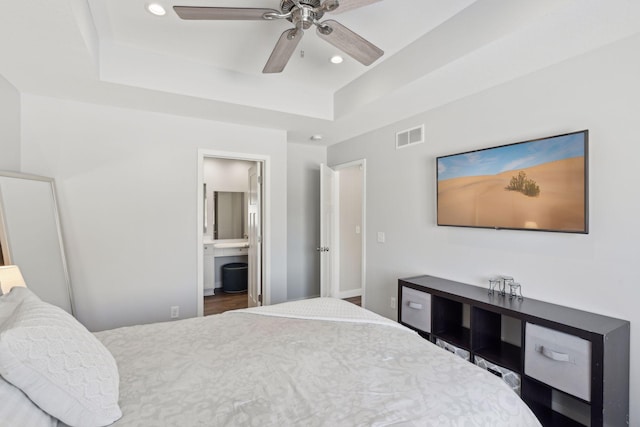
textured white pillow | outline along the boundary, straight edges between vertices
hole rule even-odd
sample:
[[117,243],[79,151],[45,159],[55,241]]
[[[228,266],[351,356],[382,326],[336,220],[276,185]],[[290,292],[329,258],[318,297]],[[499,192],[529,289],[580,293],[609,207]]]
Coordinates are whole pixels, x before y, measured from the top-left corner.
[[0,378],[0,426],[43,427],[56,427],[58,421],[39,408],[23,393],[17,388]]
[[12,314],[0,324],[0,376],[20,389],[36,404],[45,411],[70,426],[97,427],[111,424],[122,416],[118,403],[119,389],[119,377],[116,363],[109,351],[85,328],[64,310],[43,302],[26,288],[15,288],[3,298],[14,298],[19,301]]

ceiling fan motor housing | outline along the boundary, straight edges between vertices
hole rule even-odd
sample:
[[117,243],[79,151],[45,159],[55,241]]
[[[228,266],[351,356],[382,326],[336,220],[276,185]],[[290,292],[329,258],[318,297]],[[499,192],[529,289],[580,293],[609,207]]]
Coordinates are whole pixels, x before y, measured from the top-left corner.
[[321,5],[321,0],[300,0],[298,1],[303,8],[298,8],[293,0],[281,0],[281,10],[283,14],[292,12],[291,16],[286,19],[293,23],[298,27],[305,30],[309,28],[313,25],[313,22],[321,18],[325,13],[319,9]]
[[[281,10],[283,13],[287,13],[293,9],[296,5],[294,1],[290,0],[281,0],[280,5]],[[318,8],[321,4],[321,0],[299,0],[299,3],[304,6],[308,6],[312,8]]]

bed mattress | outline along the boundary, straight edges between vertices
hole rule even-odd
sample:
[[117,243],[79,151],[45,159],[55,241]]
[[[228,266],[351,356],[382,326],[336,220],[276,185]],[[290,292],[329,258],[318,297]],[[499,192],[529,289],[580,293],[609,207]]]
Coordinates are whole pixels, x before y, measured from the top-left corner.
[[116,358],[120,377],[120,406],[124,416],[113,425],[118,427],[153,426],[426,426],[540,426],[526,405],[498,378],[430,343],[403,326],[341,300],[322,298],[259,308],[234,311],[218,315],[163,323],[121,328],[95,334]]

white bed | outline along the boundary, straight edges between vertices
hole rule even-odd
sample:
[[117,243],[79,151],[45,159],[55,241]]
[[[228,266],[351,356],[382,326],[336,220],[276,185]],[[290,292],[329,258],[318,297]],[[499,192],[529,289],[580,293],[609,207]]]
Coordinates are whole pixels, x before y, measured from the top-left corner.
[[167,426],[472,426],[540,426],[528,408],[513,391],[495,376],[439,348],[402,326],[344,301],[322,298],[229,312],[219,315],[162,323],[121,328],[95,334],[114,357],[119,375],[119,396],[117,400],[122,415],[113,425],[118,427]]

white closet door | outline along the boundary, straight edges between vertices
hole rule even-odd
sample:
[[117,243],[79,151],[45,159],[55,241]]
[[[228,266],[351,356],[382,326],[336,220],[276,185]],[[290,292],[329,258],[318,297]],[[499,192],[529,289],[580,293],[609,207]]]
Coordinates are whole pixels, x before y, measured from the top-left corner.
[[19,267],[28,287],[43,300],[62,308],[72,314],[72,302],[68,274],[60,230],[58,214],[53,186],[53,179],[19,174],[1,174],[0,179],[0,239],[3,249],[5,264],[13,264]]
[[337,176],[335,171],[324,164],[320,164],[320,245],[317,249],[320,253],[320,286],[321,297],[338,297],[339,289],[339,268],[337,256],[336,233],[337,217],[337,207],[336,198],[337,196],[336,185]]

